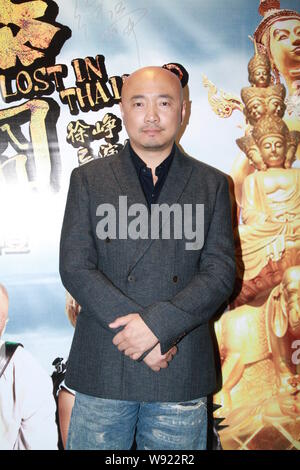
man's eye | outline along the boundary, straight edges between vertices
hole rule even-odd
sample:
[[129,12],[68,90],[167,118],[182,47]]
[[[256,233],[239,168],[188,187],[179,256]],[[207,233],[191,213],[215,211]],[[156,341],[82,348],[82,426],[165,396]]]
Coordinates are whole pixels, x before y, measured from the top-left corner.
[[166,107],[170,105],[171,104],[167,101],[164,101],[160,104],[162,104],[162,106]]
[[140,102],[135,102],[134,105],[134,107],[141,107],[142,105],[142,103]]

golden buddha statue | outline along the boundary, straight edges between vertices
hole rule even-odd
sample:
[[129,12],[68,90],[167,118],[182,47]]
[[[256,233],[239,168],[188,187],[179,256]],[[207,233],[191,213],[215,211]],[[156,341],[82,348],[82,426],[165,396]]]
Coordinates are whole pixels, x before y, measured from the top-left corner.
[[300,408],[300,383],[299,366],[293,363],[291,352],[294,339],[300,336],[300,266],[295,266],[286,270],[281,283],[273,289],[264,303],[258,306],[243,305],[224,314],[216,324],[215,328],[221,355],[222,365],[223,389],[214,397],[214,401],[223,406],[215,413],[216,417],[227,417],[223,424],[230,426],[222,431],[222,435],[243,432],[247,427],[247,433],[251,433],[251,426],[255,429],[258,425],[257,421],[276,419],[289,416],[295,419],[299,416]]
[[255,54],[248,63],[248,76],[251,87],[244,87],[241,91],[241,98],[245,105],[244,112],[247,120],[251,125],[255,125],[260,118],[268,114],[277,116],[282,118],[286,109],[285,100],[286,93],[285,88],[282,84],[272,85],[271,68],[270,60],[266,54],[258,53],[256,44],[254,40]]
[[[248,76],[251,87],[244,87],[241,91],[241,97],[244,104],[244,113],[248,127],[246,127],[246,134],[251,135],[253,126],[263,117],[267,115],[272,115],[283,118],[286,108],[285,101],[286,91],[283,84],[272,85],[271,66],[270,61],[267,55],[258,52],[256,43],[254,40],[255,53],[248,64]],[[242,191],[242,187],[245,177],[253,172],[253,167],[249,166],[251,159],[247,161],[242,154],[236,158],[232,172],[234,183],[235,195],[239,209],[241,205]]]
[[262,21],[257,28],[254,34],[254,38],[260,49],[265,51],[269,56],[273,72],[278,82],[280,81],[280,76],[284,77],[290,95],[293,95],[296,91],[294,84],[295,81],[300,79],[300,13],[286,9],[280,9],[280,1],[268,0],[261,0],[259,9],[259,13],[264,17]]
[[[242,267],[238,273],[242,280],[241,303],[226,314],[214,325],[221,355],[223,384],[222,390],[214,396],[214,402],[223,405],[214,416],[226,418],[224,423],[230,427],[222,432],[223,439],[234,433],[250,432],[253,425],[253,433],[257,427],[257,420],[278,418],[287,415],[295,417],[300,411],[300,393],[295,394],[290,382],[297,379],[300,383],[299,372],[291,360],[291,340],[300,336],[300,265],[300,242],[300,170],[288,167],[294,158],[300,138],[300,132],[290,132],[280,117],[266,115],[254,127],[251,134],[238,139],[237,143],[249,159],[255,170],[244,182],[242,205],[242,223],[238,228],[240,247],[239,255]],[[282,259],[287,251],[292,254],[289,265],[287,258],[270,281],[262,276],[251,292],[251,299],[247,298],[247,281],[256,279],[270,260],[275,263]],[[289,155],[289,165],[285,164]]]
[[271,86],[266,89],[266,93],[265,100],[268,114],[275,115],[281,118],[283,118],[286,109],[285,100],[286,92],[285,87],[281,84]]
[[255,55],[251,59],[248,64],[248,78],[251,85],[260,88],[264,88],[268,87],[271,83],[271,66],[270,61],[267,55],[258,53],[255,47]]
[[[221,357],[223,384],[221,391],[214,396],[214,402],[223,406],[214,413],[215,417],[226,418],[222,424],[229,426],[219,433],[224,449],[254,449],[291,448],[300,448],[299,440],[300,424],[300,365],[292,359],[294,345],[300,337],[300,170],[294,162],[299,155],[300,127],[300,112],[293,113],[290,99],[300,97],[300,87],[294,88],[298,72],[300,77],[300,13],[280,9],[280,0],[260,0],[260,12],[265,18],[254,34],[254,38],[258,45],[248,67],[250,86],[242,89],[243,110],[247,125],[244,136],[236,140],[244,155],[239,155],[235,160],[232,171],[235,193],[240,210],[239,218],[240,224],[236,230],[237,288],[228,312],[214,324]],[[279,82],[282,76],[286,81],[290,96],[286,99],[286,88]],[[260,71],[255,76],[255,67]]]
[[267,170],[267,166],[264,162],[261,156],[259,148],[256,143],[252,135],[245,135],[245,136],[236,140],[237,143],[239,147],[244,153],[247,157],[249,161],[250,165],[251,165],[255,168],[253,169],[263,170]]
[[[300,13],[296,11],[284,9],[280,9],[280,4],[279,0],[274,7],[274,0],[261,0],[260,10],[259,11],[264,18],[255,31],[254,36],[260,50],[266,52],[270,59],[273,74],[276,78],[278,84],[282,77],[286,84],[289,95],[286,100],[287,110],[285,120],[290,130],[296,130],[300,131]],[[300,149],[297,157],[300,158]]]
[[[265,116],[253,128],[252,136],[247,136],[237,141],[257,170],[246,178],[243,185],[242,206],[242,223],[238,228],[238,236],[240,245],[237,250],[238,266],[238,274],[243,283],[256,278],[269,263],[277,263],[289,250],[293,255],[292,262],[300,261],[300,169],[290,168],[291,162],[295,157],[296,148],[300,138],[300,133],[295,131],[292,135],[283,120],[275,116]],[[274,287],[280,280],[277,275],[276,279],[267,287]],[[263,290],[261,284],[258,290]],[[289,263],[283,267],[289,267]]]
[[[247,157],[250,163],[255,169],[260,170],[267,170],[267,166],[261,156],[260,150],[253,137],[252,134],[248,134],[243,137],[236,140],[239,147]],[[299,131],[290,131],[287,142],[286,156],[284,164],[284,168],[291,168],[292,165],[296,158],[296,153],[298,146],[300,142],[300,135]]]
[[[264,96],[260,96],[259,90],[263,91],[267,83],[259,73],[256,81],[254,73],[249,72],[249,79],[252,86],[247,89],[256,88],[247,98],[247,109],[244,109],[241,102],[234,101],[235,106],[231,106],[231,101],[226,98],[232,94],[223,92],[220,98],[216,97],[217,88],[213,85],[214,93],[213,100],[209,100],[215,113],[221,117],[227,117],[231,115],[234,108],[245,112],[246,123],[254,125],[267,111],[281,117],[285,110],[284,119],[290,130],[300,130],[300,12],[286,9],[280,9],[280,0],[256,0],[259,5],[259,13],[264,17],[254,33],[254,44],[256,48],[256,53],[269,58],[272,76],[269,86],[280,86],[277,94],[266,103]],[[237,216],[239,219],[242,194],[242,186],[246,177],[254,171],[254,167],[242,153],[235,157],[230,174],[234,183],[232,194],[237,204]],[[282,104],[283,94],[278,102],[279,90],[285,88],[279,83],[282,77],[287,85],[289,97],[285,98],[286,103]],[[231,109],[229,113],[220,113],[219,109]],[[300,159],[300,147],[295,157]],[[265,66],[262,61],[261,67]],[[264,72],[266,76],[267,68]]]
[[266,115],[274,115],[283,118],[286,107],[284,101],[286,92],[284,87],[281,83],[277,85],[269,86],[265,88],[247,87],[243,88],[241,92],[242,101],[244,102],[245,106],[244,113],[249,123],[253,125],[258,122],[260,118]]

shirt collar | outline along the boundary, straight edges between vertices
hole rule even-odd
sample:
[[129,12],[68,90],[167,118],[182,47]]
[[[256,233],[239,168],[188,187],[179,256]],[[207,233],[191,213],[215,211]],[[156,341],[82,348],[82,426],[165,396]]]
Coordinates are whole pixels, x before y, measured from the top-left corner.
[[[141,159],[133,149],[129,142],[129,148],[131,157],[138,174],[139,174],[140,170],[143,168],[147,167],[146,163]],[[156,168],[155,173],[156,173],[158,169],[162,169],[163,171],[167,173],[169,169],[173,159],[175,152],[175,144],[174,142],[171,152],[168,157],[165,158]]]

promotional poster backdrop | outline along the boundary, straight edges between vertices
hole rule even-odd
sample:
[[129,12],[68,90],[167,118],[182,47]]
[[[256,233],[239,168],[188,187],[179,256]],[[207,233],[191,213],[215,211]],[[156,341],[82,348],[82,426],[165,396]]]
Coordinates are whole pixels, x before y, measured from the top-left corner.
[[[245,136],[246,123],[240,94],[243,87],[249,87],[247,64],[254,53],[253,37],[259,25],[274,9],[281,32],[280,47],[294,34],[295,48],[300,47],[300,17],[298,0],[187,0],[183,2],[171,0],[31,0],[0,0],[0,281],[8,291],[10,300],[9,319],[4,339],[20,342],[37,358],[50,375],[53,371],[52,362],[57,356],[67,358],[74,331],[65,313],[66,293],[61,283],[58,270],[59,240],[71,170],[96,158],[103,158],[121,149],[128,135],[122,125],[118,104],[123,80],[133,71],[147,65],[167,65],[187,83],[183,91],[188,104],[188,114],[179,143],[186,153],[229,174],[233,179],[237,201],[236,220],[239,227],[243,224],[241,196],[245,177],[255,168],[249,169],[235,140]],[[263,242],[259,221],[252,221],[248,238],[272,251],[272,256],[261,254],[263,268],[245,280],[245,288],[215,326],[221,357],[223,387],[213,400],[222,406],[214,415],[226,426],[219,431],[224,449],[300,449],[300,333],[294,326],[300,310],[300,259],[298,255],[300,206],[297,196],[299,189],[299,150],[288,181],[278,194],[288,191],[293,213],[288,219],[289,249],[286,244],[286,232],[280,234],[272,224],[267,235],[276,241],[276,249]],[[286,110],[283,118],[291,130],[300,130],[300,73],[291,81],[288,66],[279,70],[280,81],[286,86]]]

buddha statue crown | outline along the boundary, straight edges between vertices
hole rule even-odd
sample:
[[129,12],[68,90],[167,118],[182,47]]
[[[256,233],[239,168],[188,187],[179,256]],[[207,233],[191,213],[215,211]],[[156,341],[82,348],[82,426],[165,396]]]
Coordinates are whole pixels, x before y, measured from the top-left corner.
[[270,74],[271,68],[270,60],[266,54],[259,53],[258,54],[257,49],[255,55],[251,58],[248,64],[248,68],[249,76],[253,74],[254,70],[260,67],[267,69]]
[[286,90],[284,86],[285,85],[279,84],[275,85],[273,85],[265,89],[265,94],[267,98],[273,96],[271,97],[275,97],[281,100],[282,101],[284,101],[286,94]]
[[255,141],[258,145],[261,143],[262,139],[268,136],[273,135],[279,135],[283,137],[285,141],[289,140],[289,130],[287,126],[283,120],[277,116],[273,116],[267,115],[260,119],[253,129],[252,134]]
[[241,91],[241,96],[242,100],[246,106],[246,107],[250,104],[252,100],[257,99],[261,99],[263,102],[266,94],[265,89],[259,89],[252,87],[244,87]]
[[[252,86],[261,86],[265,87],[269,85],[271,81],[271,64],[268,56],[265,50],[259,51],[258,46],[255,39],[250,36],[248,37],[253,41],[255,52],[254,56],[252,57],[248,63],[248,80]],[[265,84],[259,85],[255,77],[255,72],[258,68],[264,69],[268,76],[268,78]]]

